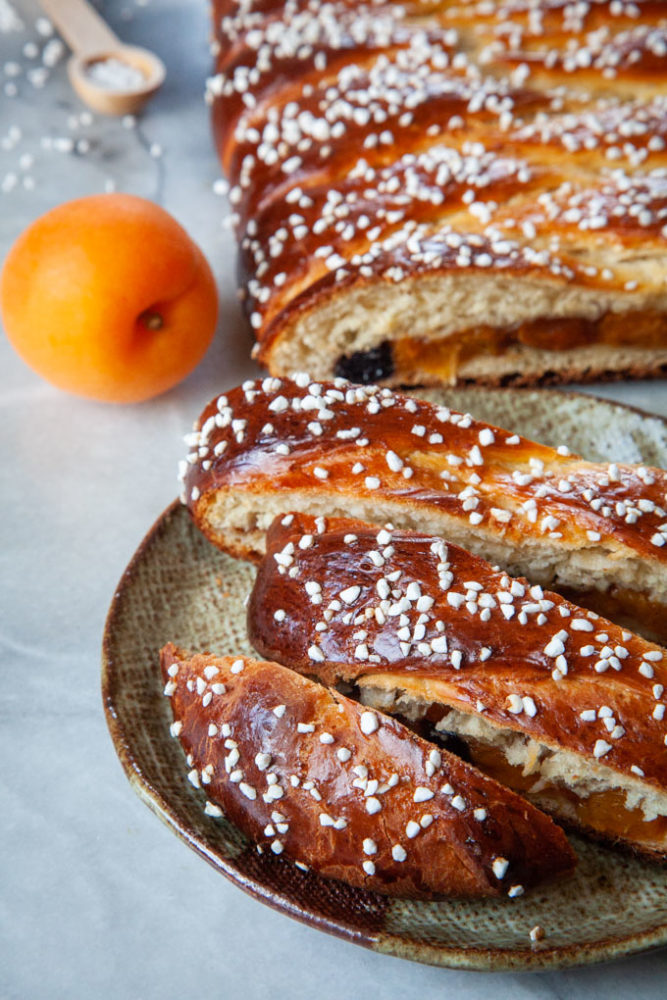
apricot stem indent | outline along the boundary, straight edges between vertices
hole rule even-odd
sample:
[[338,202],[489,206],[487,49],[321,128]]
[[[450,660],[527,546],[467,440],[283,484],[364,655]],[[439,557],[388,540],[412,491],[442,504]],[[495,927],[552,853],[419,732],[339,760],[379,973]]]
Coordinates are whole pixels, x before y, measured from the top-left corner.
[[163,327],[164,323],[163,317],[158,313],[151,310],[148,310],[140,315],[139,320],[146,329],[153,331],[161,329]]

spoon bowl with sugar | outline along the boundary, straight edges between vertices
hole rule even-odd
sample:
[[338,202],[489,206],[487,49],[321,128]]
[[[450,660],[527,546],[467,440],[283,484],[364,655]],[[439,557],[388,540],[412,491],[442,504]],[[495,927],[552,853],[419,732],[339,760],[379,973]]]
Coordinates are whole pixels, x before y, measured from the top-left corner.
[[155,54],[144,48],[124,44],[113,32],[94,8],[85,0],[41,0],[41,4],[73,52],[68,63],[68,74],[73,88],[80,98],[92,109],[103,114],[116,115],[133,114],[140,110],[164,82],[166,72],[164,64]]

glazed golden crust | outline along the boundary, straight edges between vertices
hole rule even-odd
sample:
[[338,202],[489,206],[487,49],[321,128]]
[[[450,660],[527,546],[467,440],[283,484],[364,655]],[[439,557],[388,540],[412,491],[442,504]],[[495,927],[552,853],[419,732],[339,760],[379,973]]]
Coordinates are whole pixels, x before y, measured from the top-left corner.
[[[290,0],[283,4],[226,2],[215,4],[216,72],[208,86],[221,160],[230,181],[249,321],[257,334],[260,359],[279,375],[299,365],[321,375],[332,374],[341,359],[406,335],[432,340],[475,331],[484,323],[508,326],[524,321],[657,313],[663,321],[655,335],[636,345],[646,350],[633,367],[656,372],[666,362],[667,148],[667,19],[662,3],[601,0],[580,4],[542,0],[529,2],[384,4]],[[419,308],[434,279],[451,281],[462,297],[448,317]],[[384,326],[372,293],[391,294],[403,288],[413,309],[393,309]],[[354,303],[339,337],[318,324],[317,315]],[[535,288],[547,296],[513,314],[519,280],[528,299]],[[515,378],[539,381],[541,375],[517,357]],[[489,281],[504,282],[502,312],[492,306]],[[410,368],[383,371],[387,381],[411,380]],[[574,356],[563,376],[590,373]],[[486,317],[480,315],[478,291],[490,301]],[[555,356],[562,350],[555,332],[550,341]],[[632,344],[634,323],[628,320],[626,338]],[[606,360],[613,374],[613,340]],[[604,353],[595,366],[604,371]]]
[[[353,386],[341,380],[320,384],[299,375],[296,380],[268,378],[245,384],[212,401],[199,418],[198,429],[189,437],[190,451],[182,465],[183,497],[199,527],[219,546],[254,559],[263,548],[263,534],[253,530],[266,513],[293,510],[326,514],[353,513],[381,524],[390,519],[398,528],[428,525],[439,534],[540,583],[603,590],[617,583],[641,593],[660,605],[665,599],[667,473],[641,466],[588,463],[562,449],[548,448],[436,405],[374,387]],[[247,520],[234,524],[233,517],[242,509]]]
[[174,717],[171,733],[179,738],[188,757],[190,781],[206,793],[206,811],[212,816],[224,814],[264,850],[288,857],[325,875],[384,893],[428,898],[435,895],[516,896],[541,881],[570,874],[576,859],[562,831],[543,814],[463,762],[419,738],[395,720],[361,706],[274,663],[205,654],[190,655],[170,644],[161,653],[161,666]]
[[296,514],[276,519],[267,537],[267,553],[260,566],[248,609],[249,635],[258,652],[329,683],[364,680],[399,689],[406,685],[426,702],[438,702],[527,736],[549,748],[571,752],[640,782],[646,790],[667,791],[667,720],[664,713],[667,666],[663,649],[551,593],[493,569],[487,562],[434,536],[382,529],[353,520],[331,519],[318,527],[311,516]]

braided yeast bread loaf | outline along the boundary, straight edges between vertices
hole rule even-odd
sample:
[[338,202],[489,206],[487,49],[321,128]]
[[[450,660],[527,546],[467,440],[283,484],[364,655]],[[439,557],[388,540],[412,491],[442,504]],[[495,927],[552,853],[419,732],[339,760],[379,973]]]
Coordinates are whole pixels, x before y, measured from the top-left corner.
[[220,158],[231,185],[246,312],[257,337],[257,357],[276,375],[304,369],[321,378],[339,374],[357,381],[397,384],[476,382],[520,384],[656,374],[667,372],[667,16],[664,3],[647,0],[502,0],[389,3],[346,0],[214,0],[215,71],[208,88]]

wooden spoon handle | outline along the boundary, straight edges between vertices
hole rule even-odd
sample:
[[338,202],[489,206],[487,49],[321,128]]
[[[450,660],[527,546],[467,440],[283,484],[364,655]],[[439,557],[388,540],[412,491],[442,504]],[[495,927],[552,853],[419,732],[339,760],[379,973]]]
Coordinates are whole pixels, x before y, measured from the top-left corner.
[[121,42],[94,8],[85,0],[40,0],[41,5],[70,47],[76,54],[85,58],[89,56],[114,51],[120,47]]

